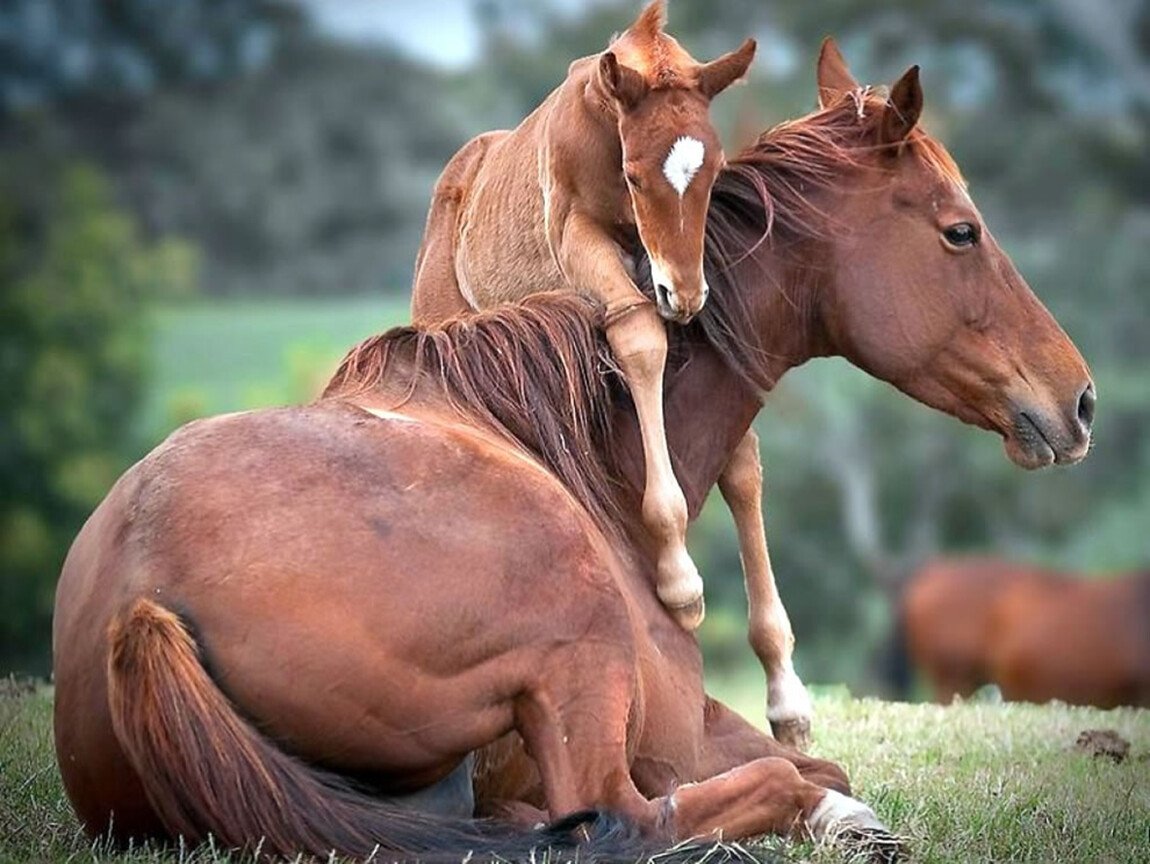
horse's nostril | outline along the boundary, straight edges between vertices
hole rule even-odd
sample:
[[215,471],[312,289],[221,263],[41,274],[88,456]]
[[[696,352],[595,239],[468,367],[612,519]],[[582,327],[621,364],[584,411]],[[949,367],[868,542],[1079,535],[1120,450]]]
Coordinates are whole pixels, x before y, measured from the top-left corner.
[[675,306],[672,300],[672,295],[670,289],[664,285],[660,284],[656,284],[655,288],[658,305],[664,308],[673,310]]
[[1079,398],[1077,408],[1077,417],[1085,431],[1089,431],[1092,425],[1095,413],[1096,395],[1092,382],[1085,387]]

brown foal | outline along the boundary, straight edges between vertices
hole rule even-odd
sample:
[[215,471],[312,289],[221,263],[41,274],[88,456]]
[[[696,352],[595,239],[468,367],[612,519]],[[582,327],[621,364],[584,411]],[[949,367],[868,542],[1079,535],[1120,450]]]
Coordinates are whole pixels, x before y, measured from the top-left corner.
[[[687,509],[668,454],[662,394],[668,339],[662,319],[685,324],[702,309],[709,291],[702,267],[705,222],[711,188],[724,156],[708,116],[711,99],[745,73],[755,53],[754,41],[707,64],[696,63],[664,29],[664,0],[655,0],[604,53],[572,62],[567,79],[514,130],[485,133],[468,143],[450,160],[436,187],[417,264],[412,301],[413,320],[418,324],[437,323],[468,309],[485,309],[541,291],[573,291],[595,295],[607,308],[607,338],[630,389],[642,430],[645,461],[644,522],[658,542],[657,594],[686,629],[696,628],[704,615],[702,582],[686,548]],[[656,301],[653,305],[636,289],[630,251],[638,242],[649,257]]]

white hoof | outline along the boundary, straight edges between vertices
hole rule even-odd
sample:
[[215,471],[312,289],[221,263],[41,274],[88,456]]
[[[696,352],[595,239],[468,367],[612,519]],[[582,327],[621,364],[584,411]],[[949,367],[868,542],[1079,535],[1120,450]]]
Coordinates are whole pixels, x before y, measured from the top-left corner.
[[781,743],[803,750],[809,748],[811,737],[810,732],[813,711],[811,701],[804,685],[788,660],[782,672],[768,678],[767,718],[775,738]]
[[812,837],[817,841],[833,844],[855,855],[864,855],[868,861],[888,863],[898,861],[903,857],[905,846],[902,840],[883,825],[871,808],[860,801],[832,790],[827,790],[823,799],[807,819],[807,827]]
[[685,630],[692,631],[698,628],[704,617],[703,581],[691,558],[684,549],[678,554],[670,554],[671,564],[661,562],[658,575],[657,595],[662,603]]

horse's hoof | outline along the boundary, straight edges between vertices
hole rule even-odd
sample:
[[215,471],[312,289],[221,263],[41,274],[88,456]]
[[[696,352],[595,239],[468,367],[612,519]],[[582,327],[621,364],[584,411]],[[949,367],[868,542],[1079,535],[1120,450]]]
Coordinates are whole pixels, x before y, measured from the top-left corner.
[[811,742],[811,722],[809,717],[800,717],[786,720],[770,721],[770,727],[773,735],[778,742],[804,752],[809,749]]
[[701,595],[696,601],[681,606],[671,607],[668,610],[682,628],[690,633],[698,629],[705,617],[705,601]]
[[880,821],[872,809],[858,800],[828,789],[822,801],[809,816],[807,823],[811,836],[818,842],[832,844],[846,853],[852,861],[861,859],[874,864],[892,864],[901,860],[907,851],[905,841],[887,829]]
[[845,827],[834,837],[833,842],[849,856],[850,860],[863,860],[872,864],[894,864],[904,859],[908,850],[904,840],[886,829],[879,827]]

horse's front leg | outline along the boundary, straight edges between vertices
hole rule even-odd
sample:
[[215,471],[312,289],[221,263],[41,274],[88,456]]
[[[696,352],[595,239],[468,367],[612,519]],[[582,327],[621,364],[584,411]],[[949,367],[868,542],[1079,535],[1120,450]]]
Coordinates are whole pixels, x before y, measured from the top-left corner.
[[704,617],[703,582],[686,548],[688,508],[671,463],[664,422],[663,379],[667,354],[666,326],[652,303],[641,294],[627,274],[617,247],[590,219],[572,213],[563,232],[563,273],[574,287],[593,293],[606,304],[608,343],[630,389],[639,424],[644,453],[645,475],[642,509],[643,521],[657,547],[657,596],[684,629],[695,630]]
[[812,709],[806,689],[794,669],[792,659],[794,639],[791,623],[778,592],[770,562],[765,533],[762,506],[763,478],[758,435],[750,428],[736,448],[719,479],[719,487],[735,522],[745,580],[749,614],[748,633],[749,641],[766,674],[768,688],[767,717],[774,735],[781,742],[802,749],[809,747]]

